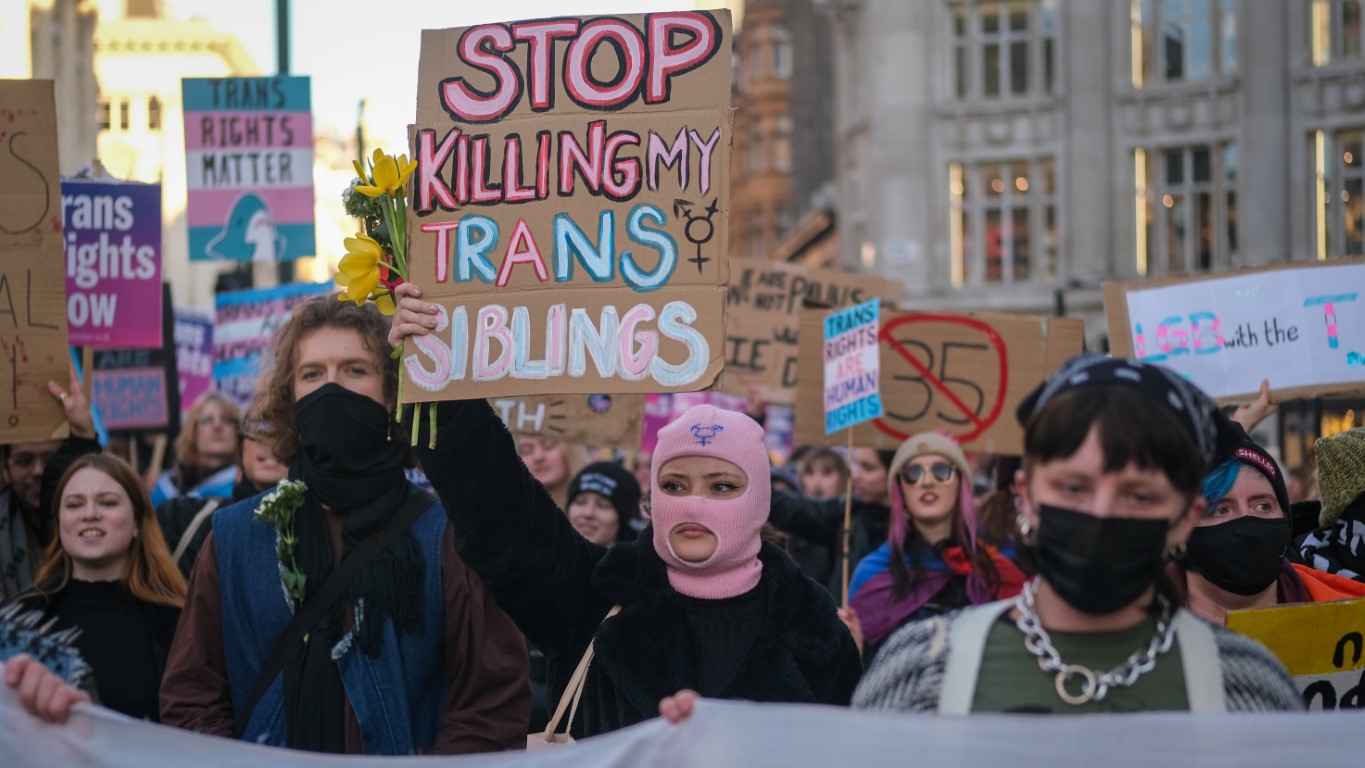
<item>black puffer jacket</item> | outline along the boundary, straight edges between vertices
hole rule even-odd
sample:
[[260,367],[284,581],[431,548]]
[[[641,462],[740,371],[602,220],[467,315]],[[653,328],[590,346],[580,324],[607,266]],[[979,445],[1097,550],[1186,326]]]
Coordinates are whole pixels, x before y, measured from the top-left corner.
[[[669,584],[665,566],[651,547],[652,533],[647,529],[638,542],[622,543],[609,550],[583,539],[519,459],[512,436],[484,400],[439,404],[437,449],[428,449],[425,432],[419,441],[418,455],[452,522],[461,558],[476,571],[497,602],[546,656],[552,702],[558,699],[592,638],[596,638],[595,653],[573,731],[576,736],[591,736],[655,717],[661,698],[699,684],[683,599]],[[861,672],[857,649],[836,614],[832,599],[775,546],[765,543],[760,553],[766,621],[722,696],[759,701],[847,704]],[[624,606],[614,618],[603,620],[613,604]]]

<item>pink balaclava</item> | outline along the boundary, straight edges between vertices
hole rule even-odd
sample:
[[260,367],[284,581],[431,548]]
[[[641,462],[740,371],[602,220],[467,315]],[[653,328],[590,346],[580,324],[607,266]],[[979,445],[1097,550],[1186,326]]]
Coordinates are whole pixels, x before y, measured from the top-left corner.
[[[670,584],[681,594],[700,599],[722,599],[742,595],[757,586],[763,569],[757,557],[761,544],[760,532],[770,513],[770,468],[761,427],[747,415],[699,404],[659,431],[652,467],[652,497],[653,545],[667,567]],[[736,465],[747,477],[749,487],[738,498],[722,501],[695,495],[672,496],[659,489],[659,472],[673,459],[687,456],[702,456],[718,458]],[[669,531],[688,522],[704,526],[717,537],[717,549],[706,561],[691,563],[676,557],[669,541]]]

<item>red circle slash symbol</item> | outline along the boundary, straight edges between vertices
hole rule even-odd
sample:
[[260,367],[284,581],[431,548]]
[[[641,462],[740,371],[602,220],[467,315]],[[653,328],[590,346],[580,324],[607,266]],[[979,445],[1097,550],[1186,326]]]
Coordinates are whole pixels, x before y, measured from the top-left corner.
[[[979,437],[997,421],[1003,408],[1008,387],[1008,364],[1005,344],[997,332],[985,322],[971,318],[947,314],[921,313],[898,317],[885,324],[879,335],[879,341],[903,358],[916,370],[930,390],[942,394],[972,425],[971,431],[953,436],[960,442],[968,442]],[[944,383],[945,374],[935,375],[932,369],[932,355],[928,367],[915,357],[906,346],[892,336],[896,329],[917,323],[941,323],[964,326],[981,333],[997,355],[1000,371],[997,395],[987,414],[982,418]],[[906,440],[911,435],[893,427],[881,416],[873,421],[874,425],[885,434],[899,440]]]

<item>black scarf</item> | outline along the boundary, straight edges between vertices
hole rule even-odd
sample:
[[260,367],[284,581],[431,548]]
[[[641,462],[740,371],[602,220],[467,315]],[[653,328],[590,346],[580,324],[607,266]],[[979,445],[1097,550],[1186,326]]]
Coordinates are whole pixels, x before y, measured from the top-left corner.
[[[307,601],[333,572],[335,555],[323,505],[344,518],[342,558],[369,535],[382,531],[409,494],[403,470],[409,450],[403,442],[389,440],[389,416],[383,405],[331,382],[298,401],[295,408],[300,450],[289,475],[308,484],[304,505],[295,515],[296,559],[306,578]],[[309,639],[294,652],[284,666],[284,698],[288,747],[323,752],[344,753],[344,688],[331,650],[346,636],[347,609],[363,599],[363,614],[352,640],[372,659],[380,653],[385,622],[391,619],[397,633],[420,632],[425,624],[422,606],[424,558],[410,530],[389,540],[384,549],[361,571],[338,602],[310,632]]]

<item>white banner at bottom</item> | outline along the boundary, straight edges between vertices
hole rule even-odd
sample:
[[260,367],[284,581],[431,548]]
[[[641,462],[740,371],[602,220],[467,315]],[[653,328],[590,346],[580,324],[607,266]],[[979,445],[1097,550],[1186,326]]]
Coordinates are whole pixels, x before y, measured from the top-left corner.
[[0,684],[0,764],[8,768],[55,768],[62,765],[95,768],[314,768],[330,764],[369,768],[419,765],[546,768],[557,766],[755,768],[759,766],[879,766],[884,765],[969,766],[1008,765],[1012,768],[1042,768],[1188,765],[1235,768],[1294,765],[1346,766],[1359,764],[1365,741],[1360,712],[1199,715],[1176,713],[1075,716],[998,715],[939,717],[875,714],[828,707],[700,701],[692,718],[676,727],[657,719],[573,745],[539,751],[450,758],[338,757],[263,747],[132,720],[102,708],[80,705],[65,725],[45,725],[21,710],[14,691]]

